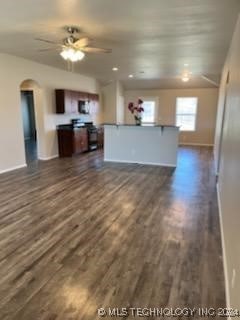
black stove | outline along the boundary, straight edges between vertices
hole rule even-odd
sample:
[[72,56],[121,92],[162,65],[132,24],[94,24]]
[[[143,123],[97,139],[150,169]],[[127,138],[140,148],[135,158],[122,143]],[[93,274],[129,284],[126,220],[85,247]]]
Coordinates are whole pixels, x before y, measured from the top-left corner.
[[97,148],[97,130],[96,126],[93,125],[93,122],[84,122],[80,119],[72,119],[72,124],[73,128],[79,128],[84,127],[82,128],[87,128],[88,134],[88,150],[91,151],[96,150]]

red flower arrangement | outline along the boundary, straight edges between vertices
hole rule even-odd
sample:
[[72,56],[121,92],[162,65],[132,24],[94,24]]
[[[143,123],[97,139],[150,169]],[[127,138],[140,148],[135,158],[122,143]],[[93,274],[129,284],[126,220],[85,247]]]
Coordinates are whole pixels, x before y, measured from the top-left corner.
[[143,101],[140,99],[138,99],[138,102],[136,107],[133,102],[131,102],[128,104],[128,108],[130,112],[134,115],[134,118],[136,122],[136,125],[141,125],[142,118],[141,113],[144,112],[144,108],[142,107]]

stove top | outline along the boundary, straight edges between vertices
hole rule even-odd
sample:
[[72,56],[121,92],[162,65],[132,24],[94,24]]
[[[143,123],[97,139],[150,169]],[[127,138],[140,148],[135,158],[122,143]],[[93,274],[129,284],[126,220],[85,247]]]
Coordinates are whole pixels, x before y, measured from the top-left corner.
[[93,122],[84,122],[80,119],[73,119],[71,120],[73,128],[87,127],[88,128],[96,128],[93,124]]

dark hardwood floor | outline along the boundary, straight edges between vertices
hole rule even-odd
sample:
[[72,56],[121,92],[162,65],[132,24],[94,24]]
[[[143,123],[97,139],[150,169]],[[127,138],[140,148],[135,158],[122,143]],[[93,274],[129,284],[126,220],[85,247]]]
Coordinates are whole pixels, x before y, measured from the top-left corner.
[[46,162],[33,162],[28,168],[1,175],[0,181],[0,319],[29,320],[53,320],[98,319],[97,310],[101,306],[110,307],[225,307],[225,299],[220,232],[213,167],[212,152],[211,148],[180,148],[178,165],[177,169],[143,165],[103,163],[101,150],[68,159],[56,159]]

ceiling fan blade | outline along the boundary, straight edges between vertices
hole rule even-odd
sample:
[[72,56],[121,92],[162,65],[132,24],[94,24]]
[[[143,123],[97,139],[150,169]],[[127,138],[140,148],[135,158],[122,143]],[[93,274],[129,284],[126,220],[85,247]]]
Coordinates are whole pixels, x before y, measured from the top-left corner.
[[85,47],[89,44],[90,40],[89,38],[85,37],[86,38],[82,38],[74,42],[74,47],[78,48],[81,49],[79,48],[83,48]]
[[79,49],[84,52],[93,53],[111,53],[112,51],[111,49],[99,48],[90,47],[87,47]]
[[35,40],[40,41],[47,43],[54,44],[60,44],[54,41],[40,38],[35,38]]
[[215,81],[211,79],[207,76],[205,75],[201,75],[201,78],[214,85],[217,87],[219,87],[220,84]]
[[52,51],[56,51],[57,49],[53,47],[51,48],[39,49],[36,51],[41,52]]

